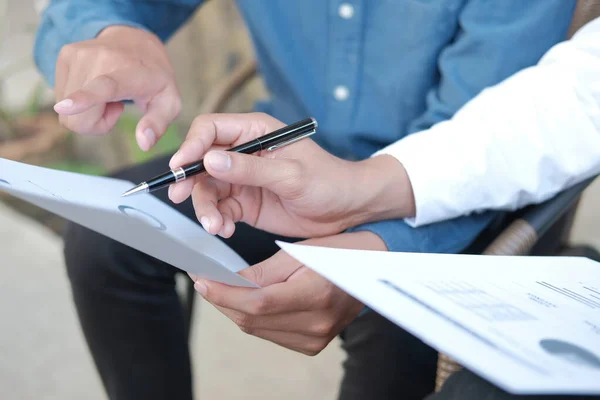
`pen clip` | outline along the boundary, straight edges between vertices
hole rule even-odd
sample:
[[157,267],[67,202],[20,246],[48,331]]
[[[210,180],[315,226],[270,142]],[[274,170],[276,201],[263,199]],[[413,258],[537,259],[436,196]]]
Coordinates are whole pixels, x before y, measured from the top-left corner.
[[299,141],[316,133],[315,129],[311,130],[306,133],[299,136],[297,136],[293,138],[288,141],[279,143],[274,145],[267,148],[267,151],[273,151],[277,149],[296,142]]

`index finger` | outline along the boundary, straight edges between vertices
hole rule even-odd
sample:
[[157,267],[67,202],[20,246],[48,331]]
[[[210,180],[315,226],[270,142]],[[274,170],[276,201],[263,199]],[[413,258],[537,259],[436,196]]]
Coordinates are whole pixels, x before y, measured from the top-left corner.
[[215,144],[230,148],[264,135],[285,125],[274,118],[262,113],[242,113],[240,114],[207,114],[196,117],[192,124],[185,140],[178,151],[171,159],[169,168],[177,168],[189,163],[198,162]]
[[92,79],[81,88],[65,96],[67,97],[55,105],[55,111],[62,115],[75,115],[86,111],[95,106],[113,102],[143,98],[152,97],[159,93],[167,87],[168,83],[167,79],[159,72],[143,67],[139,68],[122,68],[106,74],[100,75]]

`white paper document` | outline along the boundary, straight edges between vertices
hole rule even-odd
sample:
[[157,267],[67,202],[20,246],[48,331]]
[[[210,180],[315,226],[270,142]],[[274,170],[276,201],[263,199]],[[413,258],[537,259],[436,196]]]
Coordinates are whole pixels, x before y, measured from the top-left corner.
[[505,390],[517,394],[600,394],[600,264],[586,258],[564,257],[514,257],[376,252],[325,248],[277,242],[286,252],[368,306],[438,350],[450,356],[467,368]]
[[257,286],[236,273],[248,265],[240,256],[220,240],[204,231],[202,227],[148,193],[122,198],[121,194],[135,185],[131,182],[104,177],[91,176],[37,167],[0,158],[0,190],[111,238],[183,270],[202,277],[231,285],[253,287]]

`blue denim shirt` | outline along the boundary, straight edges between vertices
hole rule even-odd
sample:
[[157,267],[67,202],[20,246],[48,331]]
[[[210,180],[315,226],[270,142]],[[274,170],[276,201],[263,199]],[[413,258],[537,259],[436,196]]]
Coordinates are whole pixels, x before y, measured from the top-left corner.
[[[317,117],[320,129],[314,139],[327,150],[340,157],[357,160],[365,158],[384,146],[450,117],[466,102],[487,86],[493,85],[521,69],[535,64],[544,52],[565,38],[576,0],[301,0],[239,0],[238,5],[252,37],[261,71],[270,94],[270,100],[256,107],[287,123],[311,116]],[[202,0],[53,0],[44,13],[35,47],[35,60],[40,70],[52,86],[57,55],[62,45],[92,38],[105,27],[112,24],[124,24],[150,30],[166,41],[193,13]],[[391,251],[458,252],[465,248],[492,219],[496,213],[483,213],[415,229],[409,227],[401,220],[373,223],[354,228],[371,230],[381,236]]]

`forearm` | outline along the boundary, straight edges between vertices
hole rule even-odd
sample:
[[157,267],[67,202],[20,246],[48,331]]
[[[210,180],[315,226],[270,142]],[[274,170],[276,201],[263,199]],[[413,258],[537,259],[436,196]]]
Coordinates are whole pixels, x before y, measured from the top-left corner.
[[38,68],[49,84],[53,86],[57,58],[62,47],[67,44],[92,39],[108,26],[117,25],[123,25],[151,31],[164,42],[192,15],[196,7],[201,4],[203,0],[157,1],[133,1],[117,0],[107,1],[85,0],[53,0],[44,11],[40,25],[38,29],[34,49],[34,59]]

